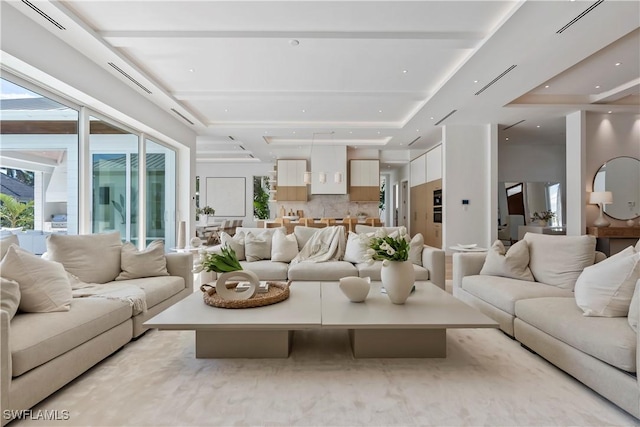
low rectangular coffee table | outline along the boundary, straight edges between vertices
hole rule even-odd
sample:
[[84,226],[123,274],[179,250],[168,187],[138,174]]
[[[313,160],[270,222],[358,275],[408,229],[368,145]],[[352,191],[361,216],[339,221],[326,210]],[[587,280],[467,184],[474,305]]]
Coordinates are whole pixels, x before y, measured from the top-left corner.
[[286,300],[272,305],[254,308],[230,309],[212,307],[204,304],[202,292],[198,291],[182,300],[145,322],[144,326],[166,330],[195,330],[196,358],[284,358],[289,357],[292,331],[298,329],[321,328],[320,285],[317,281],[292,283],[290,297]]
[[464,303],[430,282],[415,282],[416,289],[407,300],[405,304],[399,305],[392,304],[386,294],[381,293],[381,282],[373,282],[367,299],[362,303],[352,303],[344,296],[336,283],[322,283],[321,291],[322,305],[322,328],[348,329],[354,358],[411,358],[446,357],[446,330],[452,328],[498,328],[498,323],[480,312]]

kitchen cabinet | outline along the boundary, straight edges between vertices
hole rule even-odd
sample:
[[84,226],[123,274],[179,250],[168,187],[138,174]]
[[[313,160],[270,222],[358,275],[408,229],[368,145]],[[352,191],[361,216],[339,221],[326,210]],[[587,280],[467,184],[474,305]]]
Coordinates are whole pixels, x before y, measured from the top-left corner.
[[277,161],[276,196],[276,201],[307,201],[307,187],[304,181],[304,173],[306,170],[306,160],[292,160],[285,159]]
[[351,160],[349,163],[349,197],[350,201],[379,201],[380,195],[380,175],[379,160],[374,159],[372,160]]
[[410,192],[410,208],[411,212],[410,223],[410,235],[414,236],[417,232],[422,234],[427,245],[439,248],[442,248],[442,223],[434,221],[434,213],[436,209],[442,209],[442,205],[434,206],[434,192],[438,190],[442,190],[442,180],[439,179],[411,187]]

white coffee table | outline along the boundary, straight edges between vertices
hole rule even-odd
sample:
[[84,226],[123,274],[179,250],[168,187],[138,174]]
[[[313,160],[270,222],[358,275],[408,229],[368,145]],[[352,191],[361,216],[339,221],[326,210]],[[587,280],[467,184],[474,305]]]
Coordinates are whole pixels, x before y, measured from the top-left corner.
[[144,326],[167,330],[195,330],[196,358],[268,358],[289,357],[292,330],[300,329],[321,328],[320,284],[316,282],[292,283],[290,297],[283,302],[263,307],[240,309],[227,309],[208,306],[204,303],[202,292],[198,291],[182,300],[145,322]]
[[246,309],[227,309],[211,307],[204,303],[201,292],[196,292],[144,323],[148,327],[170,330],[195,330],[196,358],[262,358],[289,357],[292,331],[315,328],[348,330],[354,356],[359,358],[376,357],[446,357],[446,329],[451,328],[497,328],[498,324],[477,310],[465,304],[431,283],[418,281],[416,285],[416,290],[403,305],[393,305],[387,296],[380,292],[380,282],[373,282],[369,295],[364,303],[352,303],[341,293],[337,282],[292,282],[291,295],[287,300],[273,305]]
[[352,303],[347,300],[335,283],[322,283],[322,328],[348,329],[354,356],[358,358],[390,358],[394,357],[411,358],[446,357],[446,330],[450,328],[498,328],[498,323],[459,300],[430,282],[415,282],[416,289],[403,305],[392,304],[387,295],[380,292],[381,282],[373,282],[370,292],[364,303]]

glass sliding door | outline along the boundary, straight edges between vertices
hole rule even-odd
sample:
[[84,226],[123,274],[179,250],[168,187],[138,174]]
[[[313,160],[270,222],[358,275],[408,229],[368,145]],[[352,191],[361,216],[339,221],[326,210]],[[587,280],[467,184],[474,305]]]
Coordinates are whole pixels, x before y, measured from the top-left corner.
[[29,84],[18,79],[11,81],[2,77],[0,81],[0,124],[2,142],[0,146],[0,182],[3,213],[9,212],[9,217],[3,215],[2,227],[32,230],[21,234],[21,243],[33,252],[41,254],[44,250],[44,234],[40,231],[78,234],[78,111],[58,101],[56,97],[38,89],[31,90]]
[[176,180],[176,155],[175,151],[146,138],[145,142],[146,160],[146,202],[145,206],[146,212],[146,244],[156,240],[164,240],[166,250],[176,245]]
[[134,134],[96,117],[90,117],[90,150],[92,175],[91,182],[92,193],[91,210],[92,233],[100,233],[114,231],[119,231],[123,241],[137,242],[138,228],[138,135]]

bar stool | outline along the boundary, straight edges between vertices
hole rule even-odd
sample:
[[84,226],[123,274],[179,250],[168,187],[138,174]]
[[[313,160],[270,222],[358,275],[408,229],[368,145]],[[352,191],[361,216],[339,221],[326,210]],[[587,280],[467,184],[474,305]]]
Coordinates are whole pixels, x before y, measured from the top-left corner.
[[328,226],[334,226],[336,225],[336,221],[335,218],[322,218],[321,217],[320,222],[325,224]]
[[382,225],[382,223],[379,218],[371,217],[367,218],[366,217],[365,223],[368,225],[376,227],[381,227]]
[[315,223],[313,218],[300,218],[299,220],[302,225],[306,226],[310,226]]
[[355,228],[358,223],[358,218],[356,217],[348,217],[343,219],[343,224],[347,230],[348,231],[356,233],[355,232]]

